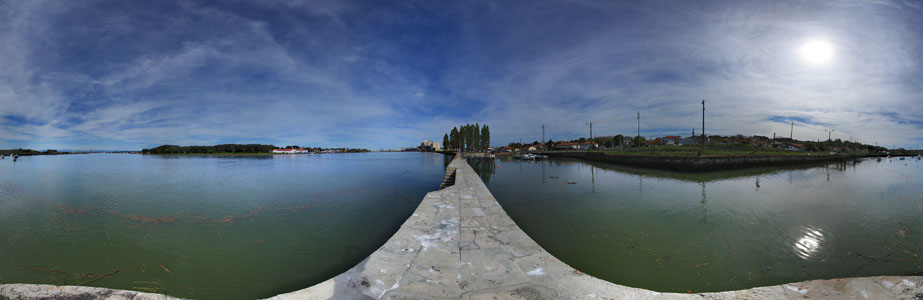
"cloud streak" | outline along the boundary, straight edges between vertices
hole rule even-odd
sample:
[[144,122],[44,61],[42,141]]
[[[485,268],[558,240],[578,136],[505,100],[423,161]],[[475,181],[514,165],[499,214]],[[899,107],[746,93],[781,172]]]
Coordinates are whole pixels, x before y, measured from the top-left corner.
[[[546,139],[568,139],[589,135],[585,122],[594,121],[594,135],[635,134],[637,111],[642,113],[642,135],[687,134],[701,123],[701,99],[708,100],[706,132],[723,134],[770,135],[789,131],[789,122],[795,120],[795,138],[826,139],[825,129],[836,129],[836,134],[886,145],[913,145],[923,139],[923,110],[919,107],[923,78],[919,53],[923,53],[923,12],[912,3],[847,1],[829,2],[774,1],[613,3],[587,1],[432,3],[427,1],[392,4],[359,1],[163,2],[150,3],[29,1],[0,3],[0,137],[0,148],[137,149],[165,144],[205,144],[245,142],[377,148],[411,146],[424,139],[438,139],[455,124],[490,123],[494,144],[541,139],[541,124],[547,124]],[[808,65],[797,53],[803,42],[816,39],[830,41],[836,52],[830,64]]]

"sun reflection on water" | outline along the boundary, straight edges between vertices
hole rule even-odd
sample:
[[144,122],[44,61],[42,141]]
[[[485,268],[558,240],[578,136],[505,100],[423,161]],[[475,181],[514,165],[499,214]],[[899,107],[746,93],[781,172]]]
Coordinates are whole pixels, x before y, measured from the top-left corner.
[[810,227],[806,227],[803,233],[794,244],[793,249],[798,257],[803,259],[807,259],[815,255],[819,251],[824,240],[824,234],[818,229]]

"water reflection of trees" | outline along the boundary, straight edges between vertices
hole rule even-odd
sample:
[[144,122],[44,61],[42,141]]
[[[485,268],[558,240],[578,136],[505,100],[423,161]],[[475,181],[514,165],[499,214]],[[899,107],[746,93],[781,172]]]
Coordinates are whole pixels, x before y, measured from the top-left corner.
[[758,176],[764,176],[770,174],[796,170],[804,170],[822,168],[827,168],[831,170],[846,171],[847,169],[856,167],[854,163],[845,164],[839,163],[812,163],[800,165],[781,166],[771,167],[758,167],[729,170],[701,172],[694,173],[624,166],[607,163],[588,161],[570,158],[555,158],[548,161],[555,166],[579,164],[586,164],[601,169],[653,178],[657,178],[670,179],[691,182],[707,182],[731,179],[751,178],[757,181],[756,185],[759,186],[758,180]]
[[483,158],[467,158],[468,162],[471,167],[476,171],[482,180],[485,184],[489,184],[489,182],[496,170],[496,164],[495,159]]

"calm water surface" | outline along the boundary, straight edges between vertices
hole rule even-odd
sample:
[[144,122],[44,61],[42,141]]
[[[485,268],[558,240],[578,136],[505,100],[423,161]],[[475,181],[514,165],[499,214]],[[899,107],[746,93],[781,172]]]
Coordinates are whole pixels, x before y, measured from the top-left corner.
[[523,230],[552,254],[579,270],[616,283],[655,290],[677,292],[722,291],[813,279],[881,275],[920,275],[923,268],[923,208],[923,162],[914,159],[877,162],[873,159],[843,166],[835,164],[782,169],[770,168],[692,174],[636,169],[564,159],[541,162],[507,160],[479,163],[472,161],[502,206]]
[[17,162],[0,159],[0,283],[82,284],[118,269],[113,275],[91,282],[87,285],[165,293],[176,296],[215,299],[265,297],[310,286],[351,268],[384,243],[410,215],[427,192],[437,189],[444,173],[445,156],[427,153],[369,153],[279,156],[162,156],[107,154],[23,157]]

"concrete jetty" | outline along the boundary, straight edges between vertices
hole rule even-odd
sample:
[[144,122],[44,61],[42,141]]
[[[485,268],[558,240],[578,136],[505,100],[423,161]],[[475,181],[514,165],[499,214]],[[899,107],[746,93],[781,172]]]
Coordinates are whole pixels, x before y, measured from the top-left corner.
[[845,299],[904,299],[923,298],[923,277],[897,277],[887,276],[811,281],[725,292],[692,294],[663,293],[618,285],[581,273],[549,254],[523,232],[505,212],[475,172],[461,156],[456,156],[447,169],[447,176],[454,176],[454,183],[438,191],[428,193],[417,209],[392,238],[373,254],[351,269],[331,279],[311,287],[270,298],[279,300],[296,299]]
[[[726,292],[689,294],[665,293],[623,286],[599,279],[576,270],[549,254],[523,232],[505,212],[464,158],[457,155],[448,167],[442,189],[427,194],[416,210],[384,245],[356,266],[341,274],[314,286],[269,298],[278,300],[297,299],[919,299],[923,300],[923,277],[886,276],[808,281]],[[23,284],[0,284],[0,299],[69,299],[76,295],[99,299],[156,299],[157,295],[86,287],[65,287]],[[164,295],[162,299],[173,299]]]

